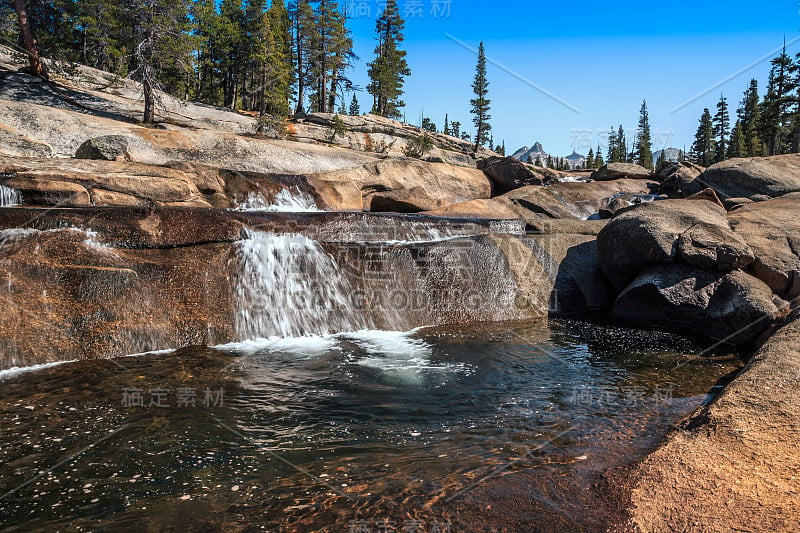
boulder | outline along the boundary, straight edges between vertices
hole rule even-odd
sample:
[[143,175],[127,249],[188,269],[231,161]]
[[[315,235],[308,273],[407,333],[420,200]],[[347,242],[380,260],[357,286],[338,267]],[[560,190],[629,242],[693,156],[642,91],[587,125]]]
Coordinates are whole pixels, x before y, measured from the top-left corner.
[[750,266],[751,273],[766,283],[776,293],[788,299],[797,298],[800,294],[800,198],[785,197],[772,200],[744,205],[729,214],[730,223],[734,231],[753,251],[755,259]]
[[527,165],[512,157],[489,157],[478,162],[478,168],[484,171],[491,180],[494,185],[494,194],[499,195],[525,186],[536,185],[543,185],[544,182],[542,177],[532,171]]
[[712,189],[708,188],[699,192],[686,197],[687,200],[704,200],[709,201],[724,209],[726,207],[719,198],[715,191]]
[[756,195],[764,195],[768,197],[777,197],[790,193],[800,191],[800,154],[791,154],[768,157],[750,158],[745,159],[737,158],[724,161],[710,167],[698,178],[705,187],[711,187],[723,198],[733,198],[744,197],[756,200]]
[[598,255],[601,268],[617,290],[621,290],[636,276],[646,268],[659,264],[680,263],[701,268],[725,271],[745,267],[753,261],[753,252],[743,239],[731,230],[724,209],[707,202],[684,200],[665,200],[638,205],[614,217],[598,235]]
[[129,158],[129,145],[131,141],[128,137],[120,135],[104,135],[106,136],[95,137],[87,140],[78,148],[75,154],[75,158],[81,159],[104,160],[111,161],[124,160]]
[[633,323],[701,334],[730,344],[743,345],[750,344],[780,316],[781,312],[769,287],[760,280],[741,271],[724,272],[701,270],[688,265],[673,264],[655,266],[642,271],[617,297],[611,315],[615,319]]
[[696,181],[705,168],[688,161],[670,163],[662,166],[656,174],[655,178],[662,183],[662,187],[661,192],[678,197],[687,197],[701,191],[703,187],[700,183]]
[[639,165],[630,163],[622,163],[616,162],[604,165],[592,173],[591,178],[598,181],[605,181],[625,178],[632,179],[650,179],[652,172]]

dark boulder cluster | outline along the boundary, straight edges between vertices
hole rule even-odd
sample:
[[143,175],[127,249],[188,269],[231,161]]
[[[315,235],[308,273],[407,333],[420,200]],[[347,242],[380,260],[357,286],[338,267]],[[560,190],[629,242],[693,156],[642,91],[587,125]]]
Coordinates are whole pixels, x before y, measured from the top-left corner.
[[[799,291],[798,260],[788,235],[793,227],[784,227],[783,220],[800,211],[800,200],[776,200],[743,208],[728,218],[726,211],[715,202],[684,199],[644,204],[615,216],[598,235],[598,264],[617,295],[611,310],[612,318],[643,325],[693,332],[710,337],[728,345],[745,345],[751,343],[773,323],[789,312],[791,300]],[[764,216],[767,207],[778,215],[771,220]]]

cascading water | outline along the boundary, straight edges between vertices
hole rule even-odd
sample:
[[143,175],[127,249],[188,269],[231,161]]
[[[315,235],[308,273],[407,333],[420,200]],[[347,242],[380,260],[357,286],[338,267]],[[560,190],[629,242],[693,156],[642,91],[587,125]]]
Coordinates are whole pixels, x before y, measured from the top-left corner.
[[235,329],[238,340],[276,337],[298,337],[361,330],[373,327],[372,323],[361,311],[354,298],[354,290],[332,256],[327,253],[314,241],[300,234],[274,234],[250,230],[244,239],[238,244],[237,253],[238,264],[235,291],[236,296]]
[[2,185],[0,185],[0,207],[16,206],[21,204],[21,195],[19,191],[15,189]]
[[316,205],[314,200],[310,195],[303,193],[296,186],[294,191],[284,188],[275,194],[272,202],[269,202],[261,192],[251,192],[245,201],[237,209],[244,211],[296,212],[316,212],[320,211]]

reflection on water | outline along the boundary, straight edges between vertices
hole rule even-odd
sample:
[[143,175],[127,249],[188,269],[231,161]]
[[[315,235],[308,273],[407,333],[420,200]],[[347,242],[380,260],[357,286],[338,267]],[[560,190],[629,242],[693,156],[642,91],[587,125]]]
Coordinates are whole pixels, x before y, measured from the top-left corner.
[[449,523],[452,531],[515,531],[588,529],[603,521],[586,492],[598,473],[642,455],[680,418],[701,404],[719,378],[738,368],[734,362],[685,360],[702,348],[673,335],[573,323],[527,322],[424,329],[408,333],[368,331],[299,339],[270,339],[209,349],[193,348],[166,354],[72,363],[0,378],[0,521],[9,531],[116,530],[301,531],[377,531],[380,520],[392,521],[397,532],[418,523],[421,532]]

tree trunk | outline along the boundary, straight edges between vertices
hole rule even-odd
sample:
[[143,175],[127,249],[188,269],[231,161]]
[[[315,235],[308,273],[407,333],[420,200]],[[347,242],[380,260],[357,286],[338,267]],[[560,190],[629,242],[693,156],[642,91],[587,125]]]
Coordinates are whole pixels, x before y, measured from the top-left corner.
[[148,72],[148,75],[144,76],[142,86],[143,86],[144,102],[144,117],[143,122],[147,125],[152,125],[155,120],[155,105],[154,92]]
[[32,74],[46,79],[47,75],[46,71],[39,55],[37,43],[28,16],[25,0],[15,0],[15,6],[20,29],[28,56],[30,70]]

